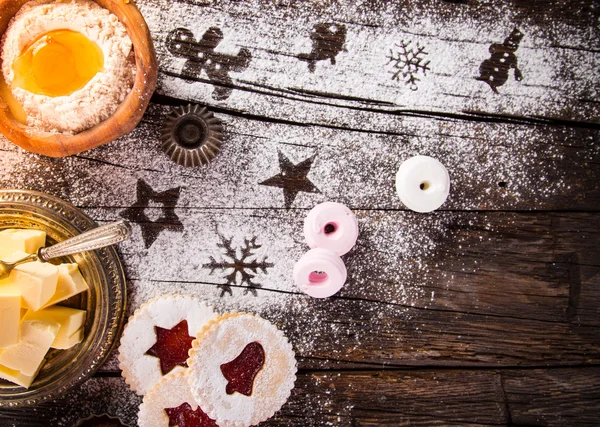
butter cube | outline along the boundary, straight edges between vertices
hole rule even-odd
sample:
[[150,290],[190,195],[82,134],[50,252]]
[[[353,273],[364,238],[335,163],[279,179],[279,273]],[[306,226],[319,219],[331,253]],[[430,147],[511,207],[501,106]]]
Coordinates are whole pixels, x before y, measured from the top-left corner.
[[66,349],[70,348],[79,343],[83,340],[84,336],[84,328],[82,327],[73,334],[67,338],[57,342],[58,336],[51,348],[60,349]]
[[3,257],[0,257],[3,261],[10,262],[15,262],[24,258],[30,255],[26,252],[22,251],[18,250],[20,251],[15,251],[10,254]]
[[21,324],[20,331],[21,337],[18,343],[6,348],[0,350],[0,365],[12,370],[17,371],[22,375],[28,376],[35,376],[39,369],[58,332],[60,324],[56,323],[49,323],[32,320],[33,321],[24,320]]
[[86,311],[67,307],[57,306],[47,308],[36,311],[28,311],[22,321],[37,321],[52,324],[59,324],[59,329],[54,340],[51,345],[52,348],[61,349],[66,349],[81,341],[83,335],[81,332],[81,340],[74,336],[80,330],[83,332],[82,328],[85,320]]
[[0,232],[0,259],[2,259],[16,251],[22,251],[31,254],[37,253],[38,249],[45,246],[46,234],[44,231],[29,229],[6,229],[1,231]]
[[19,325],[21,317],[21,292],[19,286],[13,283],[9,277],[0,281],[0,348],[7,347],[16,344],[19,340]]
[[[21,373],[20,371],[11,369],[4,366],[0,365],[0,378],[10,381],[28,389],[39,371],[39,369],[32,375],[26,375]],[[43,367],[43,362],[39,368]]]
[[89,286],[81,274],[76,263],[66,264],[66,263],[58,266],[58,280],[55,293],[48,302],[45,303],[42,308],[44,308],[65,300],[89,289]]
[[36,261],[17,265],[13,270],[10,276],[14,283],[20,287],[23,307],[33,310],[38,310],[50,300],[56,291],[58,276],[58,270],[57,266],[47,263]]

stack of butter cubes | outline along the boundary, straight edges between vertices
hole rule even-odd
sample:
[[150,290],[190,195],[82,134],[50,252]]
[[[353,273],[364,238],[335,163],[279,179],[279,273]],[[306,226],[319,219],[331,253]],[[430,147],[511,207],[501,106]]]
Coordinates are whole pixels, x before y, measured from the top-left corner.
[[[51,349],[68,349],[83,340],[86,311],[62,306],[56,304],[89,289],[88,285],[75,263],[57,265],[35,261],[17,265],[7,278],[0,280],[0,377],[24,387],[28,388],[43,365],[47,352]],[[45,246],[46,232],[30,229],[5,229],[0,232],[0,260],[13,261],[21,259],[29,254],[36,254],[39,248]]]

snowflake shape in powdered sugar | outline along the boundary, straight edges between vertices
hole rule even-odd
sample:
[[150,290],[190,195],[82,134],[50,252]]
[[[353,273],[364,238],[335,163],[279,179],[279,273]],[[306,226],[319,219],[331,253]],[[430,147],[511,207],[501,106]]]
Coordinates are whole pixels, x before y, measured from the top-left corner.
[[430,61],[424,58],[428,54],[423,47],[418,44],[412,47],[412,42],[403,40],[398,44],[394,44],[397,48],[396,51],[390,49],[389,60],[387,65],[392,64],[394,69],[392,79],[399,81],[403,80],[405,84],[410,85],[410,89],[414,91],[418,90],[417,83],[420,79],[416,76],[421,72],[424,77],[429,69]]
[[267,255],[260,262],[253,252],[263,246],[256,243],[256,237],[249,239],[245,238],[243,247],[239,248],[239,256],[238,253],[238,248],[234,248],[232,244],[233,238],[228,239],[219,234],[221,242],[216,245],[224,250],[223,260],[217,261],[214,257],[210,256],[210,262],[202,265],[205,268],[210,268],[210,274],[213,274],[217,269],[225,273],[230,270],[233,270],[224,276],[226,283],[217,286],[222,290],[221,297],[228,293],[232,296],[232,287],[238,284],[237,276],[239,275],[241,279],[239,285],[245,287],[244,295],[250,292],[257,297],[256,289],[261,288],[261,284],[254,282],[255,275],[260,271],[268,275],[267,269],[271,268],[275,265],[267,261]]

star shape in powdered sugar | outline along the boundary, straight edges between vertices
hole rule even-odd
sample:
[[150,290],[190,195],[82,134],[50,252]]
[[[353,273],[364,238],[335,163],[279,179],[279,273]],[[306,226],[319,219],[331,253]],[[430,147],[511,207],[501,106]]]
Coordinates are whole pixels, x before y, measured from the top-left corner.
[[[143,179],[139,179],[137,183],[137,201],[129,208],[120,213],[122,217],[140,225],[144,242],[147,249],[152,245],[162,231],[166,230],[177,231],[183,231],[183,225],[174,211],[178,201],[180,193],[180,187],[173,188],[162,192],[155,192]],[[149,207],[150,201],[162,204],[162,216],[155,221],[151,221],[145,213],[145,208]]]
[[169,426],[190,427],[190,426],[199,427],[218,427],[215,421],[207,416],[198,405],[197,410],[192,410],[190,404],[186,402],[175,408],[166,408],[164,409],[169,419]]
[[284,199],[286,208],[290,208],[297,195],[299,192],[314,193],[320,193],[320,191],[307,177],[316,155],[308,158],[297,164],[293,164],[283,153],[278,152],[280,173],[260,183],[260,185],[282,188],[284,192]]
[[188,350],[192,347],[192,341],[196,338],[189,336],[187,320],[183,320],[169,330],[155,325],[155,330],[157,338],[156,342],[151,348],[147,350],[145,354],[159,358],[162,374],[165,375],[177,366],[187,367]]

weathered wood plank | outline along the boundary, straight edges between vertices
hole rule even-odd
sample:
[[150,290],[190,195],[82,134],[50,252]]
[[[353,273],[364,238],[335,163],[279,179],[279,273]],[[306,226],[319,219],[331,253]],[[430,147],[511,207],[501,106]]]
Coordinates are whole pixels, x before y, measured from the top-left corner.
[[[358,214],[361,232],[356,248],[344,257],[349,273],[349,282],[339,296],[405,306],[578,324],[598,325],[598,306],[589,313],[593,303],[586,305],[588,311],[580,314],[572,291],[585,294],[585,299],[599,295],[597,287],[600,256],[596,243],[600,237],[599,215],[593,214],[441,214],[434,218],[399,212],[359,212]],[[273,293],[281,294],[280,298],[298,292],[290,277],[294,264],[308,248],[301,232],[304,212],[226,211],[214,210],[195,212],[178,210],[185,231],[179,233],[164,229],[150,248],[146,248],[142,234],[147,224],[135,223],[133,241],[121,244],[121,251],[130,279],[141,281],[195,283],[215,284],[224,283],[225,271],[210,268],[210,257],[220,260],[225,250],[219,248],[224,239],[234,238],[231,247],[242,248],[245,239],[254,240],[260,247],[253,251],[253,256],[270,264],[255,282],[262,285],[255,290],[266,297]],[[87,209],[92,216],[101,221],[118,219],[122,211],[102,209]],[[209,297],[227,300],[228,291],[216,287]],[[233,304],[241,304],[243,309],[252,309],[256,297],[244,302],[234,299]],[[153,296],[144,294],[139,296],[138,304]],[[238,279],[236,285],[247,286]],[[149,209],[159,216],[158,209]]]
[[[326,372],[303,372],[299,374],[296,386],[289,401],[275,417],[261,425],[270,426],[308,426],[325,425],[348,426],[408,426],[457,425],[466,426],[533,425],[556,426],[595,425],[600,407],[600,368],[573,368],[506,371],[482,370],[477,371],[445,370]],[[79,419],[90,415],[107,413],[135,426],[140,398],[134,395],[121,378],[92,378],[79,389],[69,393],[64,399],[35,408],[35,419],[29,410],[7,411],[0,412],[0,421],[5,425],[20,427],[46,425],[71,425]]]
[[[148,248],[142,235],[151,223],[135,222],[133,240],[120,246],[129,280],[131,311],[150,298],[166,293],[190,293],[201,296],[220,310],[252,311],[273,320],[288,333],[304,362],[303,367],[374,365],[418,366],[423,365],[460,365],[499,366],[594,363],[600,359],[600,307],[594,304],[600,293],[599,214],[503,213],[439,213],[431,217],[398,211],[357,211],[362,234],[355,249],[344,257],[349,273],[349,284],[335,297],[325,300],[314,300],[300,293],[291,279],[292,267],[307,249],[301,232],[304,211],[175,209],[183,230],[169,230],[175,223],[166,223]],[[259,261],[250,283],[239,275],[228,281],[234,262],[219,245],[226,245],[239,252],[243,247],[256,245],[246,262]],[[120,218],[125,209],[86,209],[96,220],[107,221]],[[138,209],[158,219],[162,209]]]
[[[106,146],[64,159],[51,159],[26,153],[0,138],[1,161],[0,186],[30,188],[52,192],[80,206],[128,206],[140,177],[157,189],[181,187],[180,207],[201,208],[278,208],[287,207],[310,208],[321,201],[332,200],[342,202],[354,209],[405,209],[395,193],[395,174],[402,161],[416,154],[430,155],[440,159],[448,168],[452,182],[451,193],[442,210],[597,210],[600,206],[600,130],[549,126],[467,122],[453,119],[431,119],[415,117],[399,119],[394,128],[382,133],[344,130],[320,126],[298,126],[281,123],[271,123],[223,114],[218,115],[224,121],[225,133],[222,151],[210,165],[200,168],[185,168],[174,163],[160,148],[159,134],[162,123],[170,108],[153,104],[142,124],[132,134]],[[280,173],[279,155],[295,164],[313,158],[305,177],[319,192],[298,192],[292,200],[286,201],[283,189],[260,184]]]
[[16,408],[11,410],[6,409],[0,410],[0,425],[5,426],[23,427],[36,426],[72,426],[79,420],[95,415],[107,414],[114,417],[119,417],[125,422],[133,426],[137,425],[137,412],[142,399],[129,389],[123,379],[118,377],[91,378],[80,386],[67,393],[63,399],[59,399],[53,402],[33,407]]
[[[378,120],[370,120],[369,110],[387,113],[434,112],[456,113],[467,116],[489,115],[553,118],[599,123],[600,118],[597,56],[600,49],[597,21],[599,13],[593,1],[534,2],[446,2],[418,0],[360,3],[333,1],[313,3],[290,1],[194,1],[147,0],[138,2],[152,32],[160,62],[159,94],[201,102],[235,111],[298,122],[384,130],[397,120],[396,116],[386,114]],[[186,39],[172,32],[178,28],[188,29]],[[478,79],[492,73],[494,78],[489,85]]]
[[598,368],[588,369],[527,370],[502,372],[501,376],[507,404],[511,417],[510,421],[515,425],[542,425],[547,426],[570,425],[592,426],[600,424],[600,385],[598,373]]
[[[290,128],[282,125],[263,138],[248,139],[254,126],[269,129],[245,119],[231,118],[240,137],[232,139],[230,156],[226,150],[208,168],[184,169],[161,157],[158,148],[140,144],[158,131],[151,123],[111,146],[76,157],[52,159],[26,154],[6,143],[2,156],[5,166],[2,185],[38,189],[57,194],[85,208],[96,220],[105,221],[126,217],[135,223],[134,240],[122,248],[131,288],[133,308],[155,295],[170,292],[197,292],[221,309],[251,311],[270,315],[294,337],[308,366],[329,366],[339,360],[345,367],[354,364],[454,364],[501,365],[553,363],[562,364],[586,363],[598,358],[598,312],[599,227],[597,214],[440,212],[426,216],[398,210],[380,211],[374,201],[383,194],[376,190],[363,203],[376,205],[367,210],[356,209],[363,230],[356,250],[346,257],[351,280],[338,299],[320,303],[298,294],[290,276],[294,263],[307,249],[301,233],[305,210],[264,209],[272,206],[283,207],[282,190],[256,185],[278,171],[267,172],[263,160],[267,151],[278,152],[271,141],[277,131]],[[229,288],[224,267],[211,272],[210,263],[225,263],[218,245],[230,237],[235,248],[243,247],[246,238],[263,247],[253,251],[258,260],[268,257],[254,282],[262,285],[255,298],[238,276]],[[572,205],[587,195],[574,184],[584,162],[578,168],[562,165],[559,173],[572,174],[563,184]],[[351,135],[328,138],[323,133],[318,142],[341,141],[331,147],[330,164],[335,164],[335,153],[354,153],[343,143],[358,147]],[[321,170],[321,181],[309,174],[313,182],[330,182],[334,201],[342,191],[328,170]],[[364,184],[349,175],[349,198],[360,198]],[[300,193],[307,208],[326,197]],[[374,177],[392,187],[385,173],[372,169],[364,178]],[[580,159],[596,156],[596,145],[584,149]],[[303,328],[307,322],[322,334],[315,339]],[[371,143],[394,150],[399,145],[389,142],[383,145],[376,137]],[[471,200],[484,200],[485,189],[480,187]],[[375,160],[350,167],[362,175],[361,165],[377,165]],[[487,144],[482,156],[493,157],[495,148]],[[598,176],[594,160],[589,162],[592,178]],[[306,129],[292,127],[304,139]],[[238,209],[258,203],[260,209]],[[288,324],[290,312],[299,319]],[[476,166],[473,159],[462,170]],[[450,346],[444,334],[454,337]],[[390,161],[387,174],[394,176]],[[599,186],[590,178],[586,185]],[[160,118],[165,109],[156,107]],[[563,159],[579,158],[573,153]],[[372,316],[382,316],[372,324]],[[496,171],[490,164],[485,171]]]
[[[220,310],[246,310],[263,315],[284,330],[295,347],[302,370],[289,403],[267,425],[346,425],[350,426],[447,425],[595,425],[600,411],[600,182],[599,9],[592,0],[490,2],[418,0],[361,3],[273,1],[138,0],[154,35],[161,65],[158,101],[177,104],[189,99],[214,107],[225,124],[224,150],[208,168],[176,167],[159,148],[158,134],[169,108],[154,104],[134,133],[112,144],[65,159],[50,159],[26,153],[0,138],[0,187],[35,189],[55,194],[80,206],[100,223],[126,217],[134,222],[134,240],[120,247],[129,280],[130,312],[152,296],[174,292],[197,294]],[[356,248],[345,257],[350,282],[337,297],[316,301],[298,292],[290,278],[294,263],[307,249],[300,231],[306,210],[325,199],[347,203],[358,215],[362,234]],[[0,413],[0,426],[68,425],[93,413],[111,413],[134,425],[140,400],[124,384],[113,356],[98,376],[53,405]],[[394,175],[401,161],[415,154],[428,154],[443,160],[452,175],[452,192],[442,211],[423,216],[405,211],[394,192]],[[260,183],[279,173],[280,154],[295,164],[312,158],[306,178],[319,191],[290,193]],[[252,248],[252,258],[262,264],[250,281],[226,281],[228,259],[219,245]],[[393,80],[394,64],[404,45],[426,66]],[[487,84],[476,77],[495,71],[491,45],[508,54],[508,75]],[[206,34],[204,48],[178,38],[169,48],[168,35],[175,28],[188,28],[195,41]],[[221,66],[188,62],[187,82],[182,77],[190,51]],[[454,370],[446,368],[471,366],[478,369]],[[562,365],[570,368],[530,369]]]

